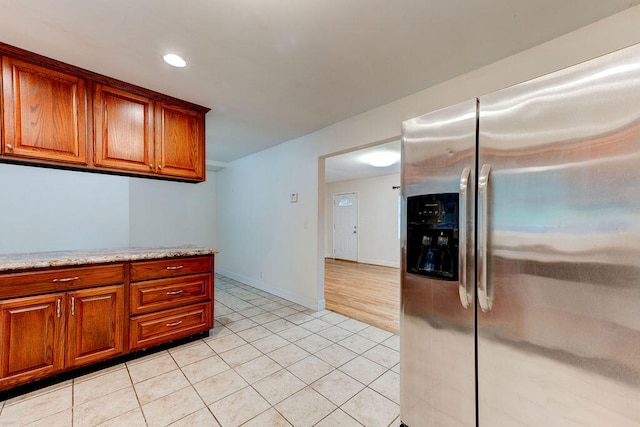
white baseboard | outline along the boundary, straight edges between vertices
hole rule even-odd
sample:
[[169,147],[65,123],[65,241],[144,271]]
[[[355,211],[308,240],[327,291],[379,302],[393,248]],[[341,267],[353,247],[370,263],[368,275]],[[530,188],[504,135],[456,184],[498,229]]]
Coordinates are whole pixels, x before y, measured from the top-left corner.
[[399,262],[395,262],[386,260],[379,260],[364,258],[359,258],[357,262],[362,263],[376,265],[388,267],[400,268],[400,266]]
[[216,273],[225,276],[261,290],[293,302],[313,310],[319,311],[324,309],[325,305],[325,300],[323,299],[318,301],[297,295],[282,289],[277,288],[263,282],[246,277],[236,273],[220,269],[216,269]]
[[[359,263],[376,265],[383,266],[387,267],[400,268],[400,263],[391,261],[379,260],[364,258],[360,258],[355,262]],[[325,259],[337,259],[332,255],[327,255],[326,254]]]

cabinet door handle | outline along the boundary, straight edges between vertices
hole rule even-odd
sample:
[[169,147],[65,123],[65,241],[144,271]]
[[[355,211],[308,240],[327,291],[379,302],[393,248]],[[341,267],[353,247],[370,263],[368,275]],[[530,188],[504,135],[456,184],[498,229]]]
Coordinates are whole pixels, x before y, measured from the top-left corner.
[[175,322],[166,324],[166,327],[172,327],[180,325],[182,322],[183,321],[179,321]]
[[150,169],[153,169],[153,164],[149,164]]
[[76,277],[72,277],[59,279],[53,279],[54,284],[55,283],[60,282],[67,282],[72,281],[79,280],[79,278],[77,275]]
[[158,165],[158,169],[161,170],[162,169],[162,165]]
[[61,316],[61,299],[59,298],[58,297],[57,302],[56,309],[57,317],[60,318]]
[[168,295],[176,295],[180,294],[184,292],[183,290],[179,290],[175,291],[169,291],[165,293]]
[[71,297],[71,313],[73,317],[75,314],[75,298],[73,297]]
[[13,150],[13,146],[10,144],[6,144],[7,149],[9,150]]
[[178,266],[167,266],[166,269],[169,270],[178,270],[184,268],[183,264]]

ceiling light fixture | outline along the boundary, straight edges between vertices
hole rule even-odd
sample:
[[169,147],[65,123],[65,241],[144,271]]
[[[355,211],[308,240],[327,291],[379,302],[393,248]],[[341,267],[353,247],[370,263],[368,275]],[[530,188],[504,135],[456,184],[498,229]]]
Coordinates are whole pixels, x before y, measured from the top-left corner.
[[362,156],[361,160],[366,163],[376,167],[386,167],[396,163],[400,160],[400,153],[396,152],[386,151],[380,151],[367,154]]
[[184,59],[179,56],[175,54],[167,54],[163,56],[164,61],[170,65],[181,68],[186,66],[186,62]]

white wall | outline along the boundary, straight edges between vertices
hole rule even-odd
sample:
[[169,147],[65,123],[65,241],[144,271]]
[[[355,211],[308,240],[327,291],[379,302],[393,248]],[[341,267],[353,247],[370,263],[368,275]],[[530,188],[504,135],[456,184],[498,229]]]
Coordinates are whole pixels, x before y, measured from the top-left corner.
[[215,173],[209,173],[205,183],[192,184],[73,171],[69,171],[17,165],[0,164],[0,253],[31,252],[57,250],[96,249],[135,246],[167,246],[187,244],[215,247]]
[[188,244],[211,247],[215,247],[215,218],[216,214],[215,183],[216,173],[208,172],[206,182],[197,184],[136,178],[130,178],[129,193],[130,216],[129,221],[130,237],[129,242],[131,246],[163,246],[184,245]]
[[[322,262],[324,254],[324,185],[317,185],[323,177],[324,161],[317,158],[340,151],[398,137],[401,121],[474,97],[640,42],[640,7],[636,7],[541,45],[399,100],[259,153],[231,162],[217,177],[218,210],[217,243],[221,252],[217,266],[219,271],[313,308],[324,307]],[[289,192],[299,192],[299,204],[289,204],[288,197]]]
[[400,245],[398,229],[398,206],[400,191],[391,187],[400,185],[400,174],[394,174],[376,177],[354,180],[342,181],[325,184],[325,256],[333,258],[333,194],[354,192],[358,193],[358,262],[393,267],[400,267]]
[[[317,290],[308,283],[314,283],[318,271],[306,262],[296,262],[316,255],[318,249],[308,245],[317,241],[317,156],[309,155],[302,144],[282,144],[273,148],[236,161],[233,167],[217,172],[217,248],[221,250],[217,258],[217,271],[307,306],[315,306],[317,302]],[[289,194],[298,192],[298,203],[290,203]]]

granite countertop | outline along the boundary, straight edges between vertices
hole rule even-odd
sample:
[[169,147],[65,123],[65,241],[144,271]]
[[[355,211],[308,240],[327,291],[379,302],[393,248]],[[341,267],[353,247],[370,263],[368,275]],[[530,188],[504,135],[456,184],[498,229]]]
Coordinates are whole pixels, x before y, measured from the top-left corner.
[[209,255],[219,253],[219,250],[197,246],[177,246],[173,247],[136,247],[104,249],[62,251],[0,254],[0,272],[4,271],[67,266],[74,266],[78,265],[117,262],[123,262],[141,260],[187,256]]

